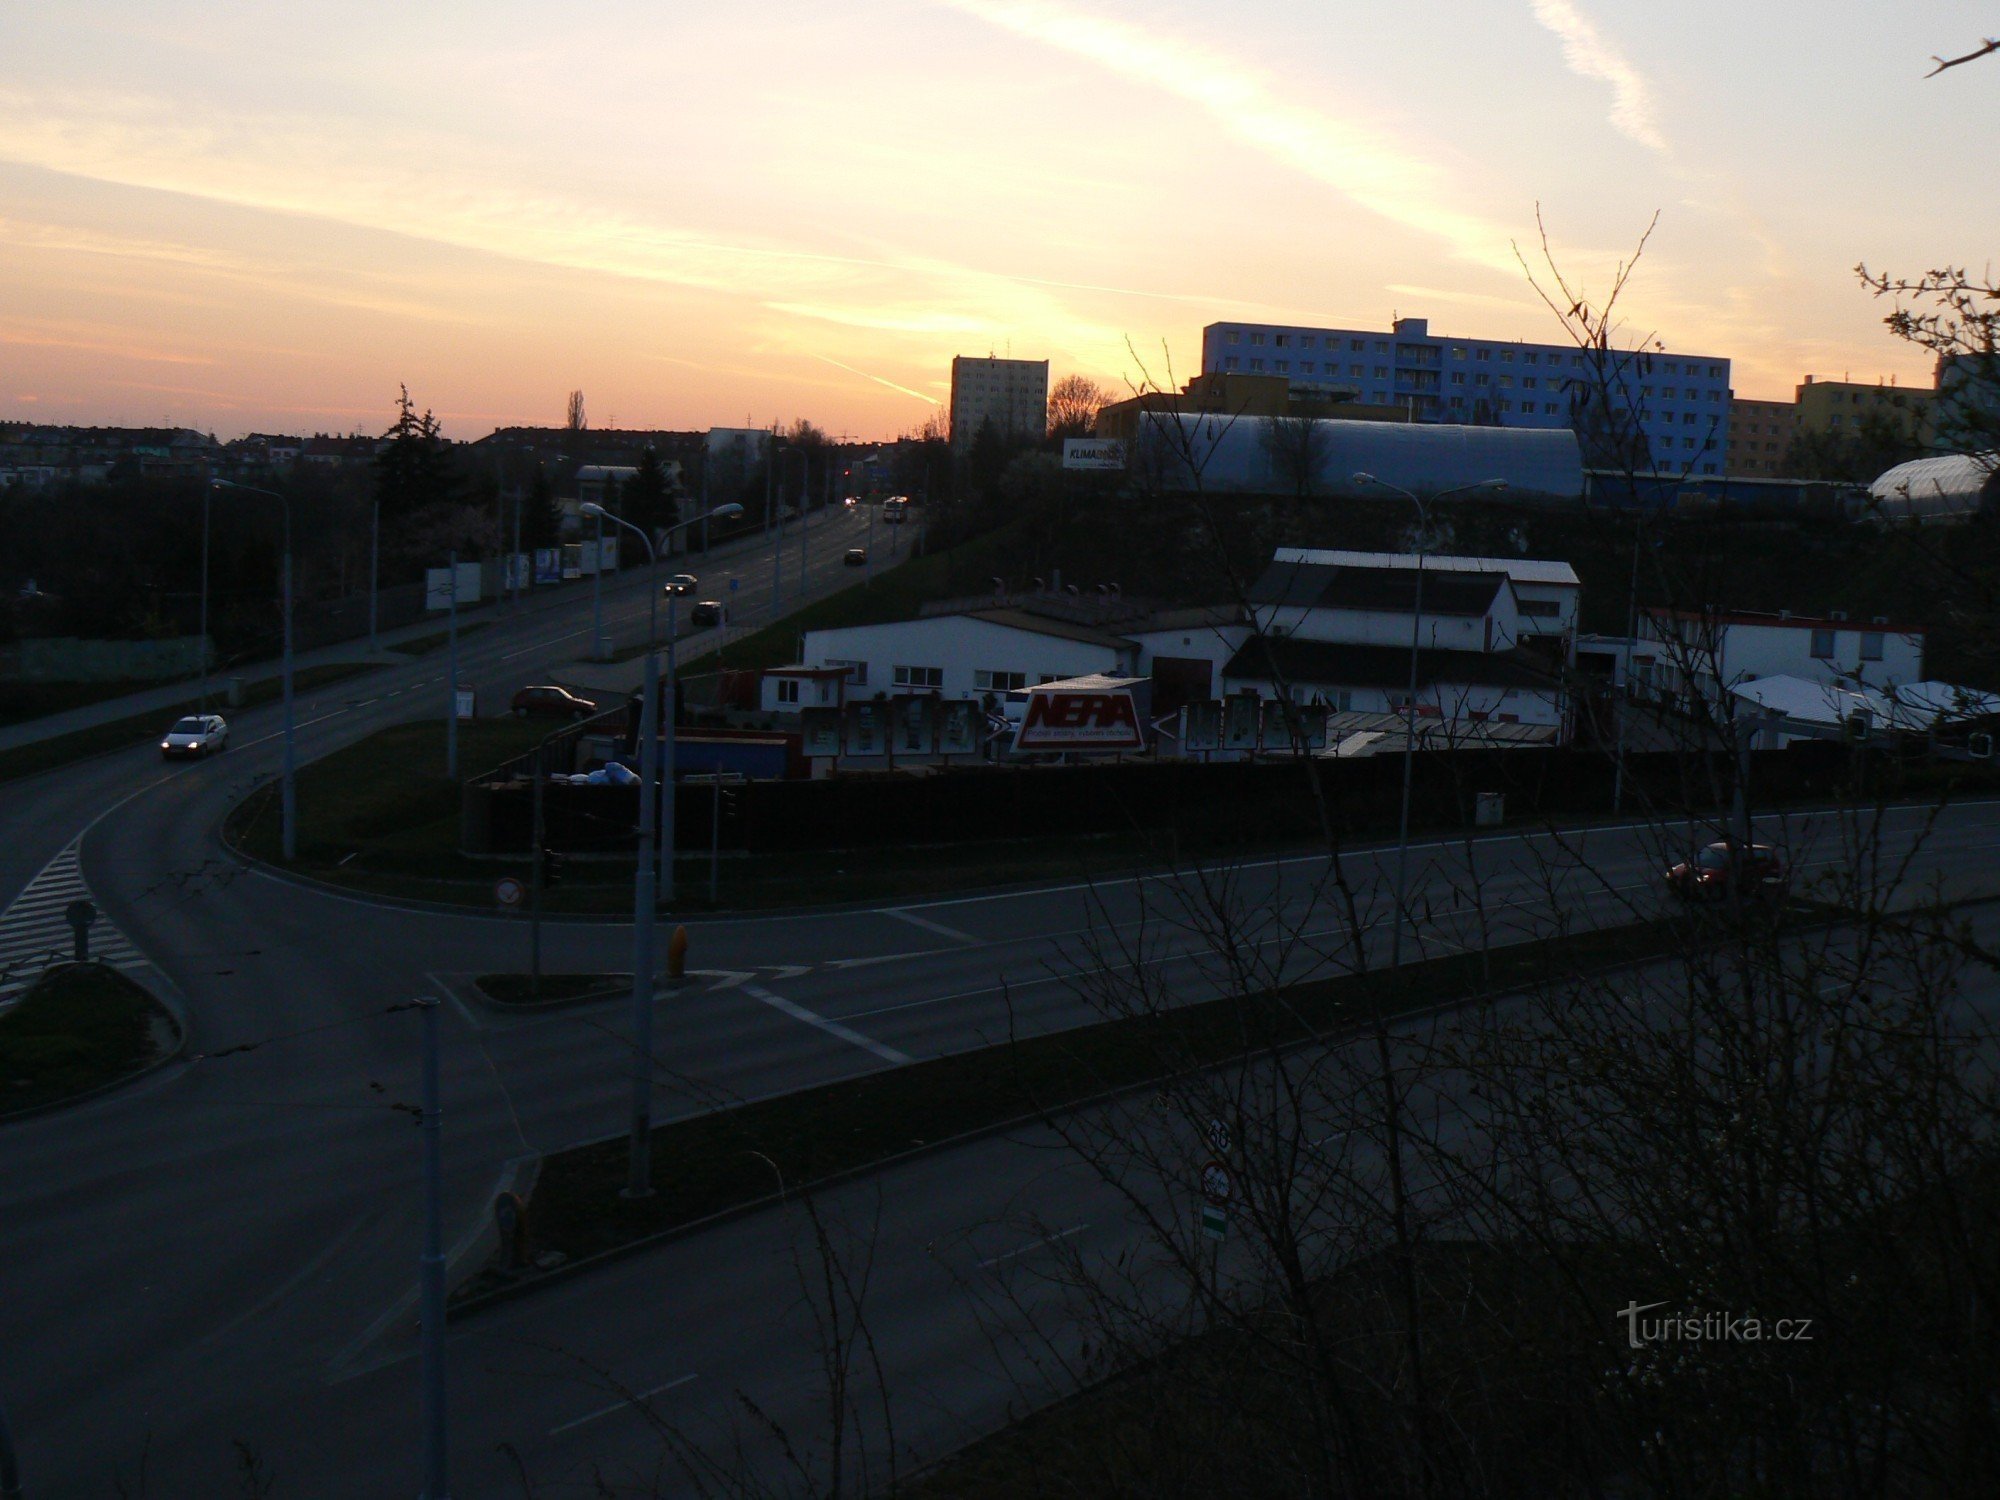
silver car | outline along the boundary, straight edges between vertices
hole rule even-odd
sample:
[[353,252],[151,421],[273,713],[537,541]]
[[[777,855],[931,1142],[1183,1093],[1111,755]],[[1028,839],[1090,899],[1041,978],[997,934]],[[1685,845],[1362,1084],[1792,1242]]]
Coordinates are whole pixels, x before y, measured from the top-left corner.
[[197,758],[226,749],[228,734],[227,722],[217,714],[186,716],[176,721],[167,732],[159,744],[164,759]]

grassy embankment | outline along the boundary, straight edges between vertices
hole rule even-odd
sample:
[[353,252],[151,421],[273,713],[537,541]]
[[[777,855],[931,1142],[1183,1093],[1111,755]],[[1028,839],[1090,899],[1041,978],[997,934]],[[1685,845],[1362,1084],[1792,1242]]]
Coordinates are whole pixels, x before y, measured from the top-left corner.
[[0,1115],[45,1106],[96,1089],[142,1070],[173,1044],[173,1022],[146,990],[105,964],[59,964],[48,969],[11,1009],[0,1013]]

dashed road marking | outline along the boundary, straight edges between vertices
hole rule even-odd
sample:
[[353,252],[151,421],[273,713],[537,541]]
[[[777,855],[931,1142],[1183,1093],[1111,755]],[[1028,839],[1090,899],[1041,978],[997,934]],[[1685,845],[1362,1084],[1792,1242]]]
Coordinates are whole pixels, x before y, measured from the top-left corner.
[[983,940],[966,932],[918,915],[909,910],[900,908],[884,908],[879,914],[902,921],[935,934],[966,944],[976,945]]
[[914,1061],[909,1055],[783,998],[758,985],[745,983],[740,986],[743,993],[793,1018],[861,1048],[891,1063],[906,1064]]

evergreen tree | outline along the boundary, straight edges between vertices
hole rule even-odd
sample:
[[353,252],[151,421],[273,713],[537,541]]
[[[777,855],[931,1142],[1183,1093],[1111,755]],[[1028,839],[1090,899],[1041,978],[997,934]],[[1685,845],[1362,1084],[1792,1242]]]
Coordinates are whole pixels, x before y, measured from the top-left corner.
[[677,507],[665,467],[654,450],[649,447],[641,455],[635,472],[622,489],[625,518],[651,535],[677,520]]
[[521,533],[523,549],[531,551],[557,546],[560,541],[561,513],[555,499],[552,486],[546,472],[538,469],[534,475],[523,503]]
[[428,408],[419,416],[405,384],[400,388],[397,419],[384,435],[386,441],[375,458],[376,487],[384,525],[399,524],[427,508],[455,500],[460,480],[436,418]]

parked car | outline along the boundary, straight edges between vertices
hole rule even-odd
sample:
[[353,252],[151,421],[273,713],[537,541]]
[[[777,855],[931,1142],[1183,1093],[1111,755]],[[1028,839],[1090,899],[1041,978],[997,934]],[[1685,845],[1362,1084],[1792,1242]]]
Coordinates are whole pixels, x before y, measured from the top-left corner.
[[1687,900],[1723,900],[1735,892],[1747,897],[1781,899],[1787,889],[1787,874],[1784,859],[1772,846],[1761,844],[1744,845],[1731,840],[1717,841],[1696,852],[1689,860],[1674,865],[1666,874],[1670,890]]
[[719,601],[705,600],[697,603],[690,609],[689,618],[691,626],[698,628],[706,628],[719,626],[724,623],[724,607]]
[[220,715],[183,716],[171,726],[159,744],[164,759],[197,758],[224,750],[227,744],[228,726]]
[[672,596],[686,596],[692,594],[698,586],[698,580],[693,574],[681,573],[670,577],[663,586],[663,593]]
[[519,718],[534,715],[564,717],[581,720],[596,713],[598,706],[595,701],[584,698],[558,685],[525,686],[513,694],[510,711]]
[[865,549],[861,547],[853,547],[845,550],[843,561],[845,566],[864,566],[867,562],[867,554]]

